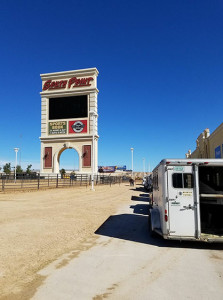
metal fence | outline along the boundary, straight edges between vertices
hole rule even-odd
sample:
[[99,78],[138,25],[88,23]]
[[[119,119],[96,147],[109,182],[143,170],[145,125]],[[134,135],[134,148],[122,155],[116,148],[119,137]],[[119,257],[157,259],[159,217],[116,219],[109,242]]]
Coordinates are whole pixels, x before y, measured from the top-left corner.
[[[0,178],[0,192],[3,192],[17,190],[35,190],[51,188],[59,188],[79,186],[85,186],[87,187],[92,184],[92,176],[88,174],[77,174],[73,176],[67,177],[63,177],[59,174],[53,176],[53,175],[40,176],[38,173],[35,177],[25,176],[17,177],[16,180],[13,176],[7,175],[2,175]],[[94,185],[109,185],[120,184],[124,182],[128,182],[129,178],[125,176],[116,176],[98,175],[94,175]]]

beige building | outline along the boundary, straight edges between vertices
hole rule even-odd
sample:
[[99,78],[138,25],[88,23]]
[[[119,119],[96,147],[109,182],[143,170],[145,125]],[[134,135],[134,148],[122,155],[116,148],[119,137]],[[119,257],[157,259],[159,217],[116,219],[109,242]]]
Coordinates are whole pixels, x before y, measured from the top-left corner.
[[196,141],[196,150],[191,153],[190,149],[187,154],[186,152],[186,157],[189,158],[223,158],[223,124],[222,122],[220,126],[216,128],[214,132],[210,134],[210,130],[208,128],[203,131],[198,137]]

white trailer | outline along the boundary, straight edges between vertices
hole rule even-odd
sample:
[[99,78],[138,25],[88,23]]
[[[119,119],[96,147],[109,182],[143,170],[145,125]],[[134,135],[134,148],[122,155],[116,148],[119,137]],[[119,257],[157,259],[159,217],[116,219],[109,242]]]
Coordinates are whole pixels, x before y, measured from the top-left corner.
[[166,239],[185,240],[195,240],[211,242],[223,242],[223,159],[163,159],[153,171],[153,184],[152,207],[149,214],[149,227],[151,234],[158,233]]

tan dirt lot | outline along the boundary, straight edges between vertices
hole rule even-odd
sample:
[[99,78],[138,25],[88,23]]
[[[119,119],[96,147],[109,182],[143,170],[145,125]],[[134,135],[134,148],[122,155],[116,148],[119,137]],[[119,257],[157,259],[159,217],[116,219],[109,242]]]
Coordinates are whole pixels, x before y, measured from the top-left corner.
[[44,267],[62,255],[70,252],[81,246],[80,244],[87,239],[89,244],[83,244],[83,251],[92,246],[97,237],[94,233],[107,218],[116,212],[117,207],[129,201],[133,191],[127,183],[124,184],[111,186],[97,186],[95,191],[91,191],[89,187],[77,187],[65,189],[54,189],[41,191],[10,193],[0,193],[0,299],[9,300],[30,299],[35,292],[36,288],[43,282],[44,278],[36,273]]

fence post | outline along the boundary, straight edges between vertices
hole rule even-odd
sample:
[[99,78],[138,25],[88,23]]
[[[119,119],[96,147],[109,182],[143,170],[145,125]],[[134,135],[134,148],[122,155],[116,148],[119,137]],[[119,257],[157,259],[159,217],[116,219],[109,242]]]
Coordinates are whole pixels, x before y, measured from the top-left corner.
[[38,174],[38,189],[39,191],[40,181],[40,174]]
[[111,175],[110,177],[110,188],[111,186]]
[[48,188],[49,186],[49,173],[48,175]]
[[56,184],[56,188],[58,188],[58,173],[57,175]]

